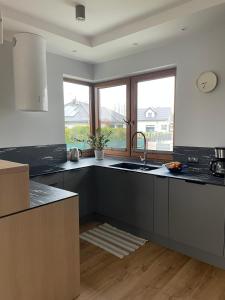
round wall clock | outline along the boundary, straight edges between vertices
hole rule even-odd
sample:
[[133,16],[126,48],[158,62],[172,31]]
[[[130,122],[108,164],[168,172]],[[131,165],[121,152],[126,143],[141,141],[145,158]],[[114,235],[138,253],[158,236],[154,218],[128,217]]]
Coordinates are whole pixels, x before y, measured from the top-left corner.
[[213,72],[207,71],[209,72],[204,72],[200,74],[199,78],[197,80],[197,86],[200,91],[206,93],[208,93],[212,91],[216,88],[218,82],[218,78],[216,74]]

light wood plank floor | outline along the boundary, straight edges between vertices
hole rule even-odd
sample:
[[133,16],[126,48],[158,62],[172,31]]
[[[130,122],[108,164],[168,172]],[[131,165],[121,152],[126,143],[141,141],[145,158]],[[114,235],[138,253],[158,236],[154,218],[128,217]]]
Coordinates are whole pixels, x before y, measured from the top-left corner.
[[[131,300],[135,299],[146,300],[186,300],[193,299],[200,300],[225,300],[225,271],[219,269],[158,245],[149,242],[138,250],[122,260],[87,242],[81,240],[81,294],[78,300],[85,300],[89,299],[98,300],[112,300],[127,299]],[[93,227],[92,223],[81,227],[81,231],[87,230],[89,227]]]

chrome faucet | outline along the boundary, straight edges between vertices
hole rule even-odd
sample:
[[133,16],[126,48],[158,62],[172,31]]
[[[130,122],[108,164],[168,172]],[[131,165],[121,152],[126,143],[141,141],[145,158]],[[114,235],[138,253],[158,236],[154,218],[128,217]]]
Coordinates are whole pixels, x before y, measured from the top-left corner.
[[141,155],[140,158],[141,162],[143,162],[145,166],[147,158],[147,142],[146,137],[144,133],[140,131],[138,131],[134,133],[132,137],[132,149],[134,149],[133,145],[134,139],[135,136],[139,134],[141,134],[143,136],[144,140],[144,154],[143,158]]

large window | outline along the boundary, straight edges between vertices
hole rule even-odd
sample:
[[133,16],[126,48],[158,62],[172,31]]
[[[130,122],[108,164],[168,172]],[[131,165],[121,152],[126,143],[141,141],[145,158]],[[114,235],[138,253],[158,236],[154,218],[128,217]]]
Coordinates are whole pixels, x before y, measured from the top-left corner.
[[65,139],[67,146],[67,150],[73,147],[77,147],[83,150],[90,147],[84,142],[77,140],[82,140],[86,139],[91,130],[91,124],[90,119],[91,121],[90,106],[90,86],[85,83],[75,82],[70,81],[65,79],[63,83],[64,93],[64,105],[65,127]]
[[[176,69],[169,69],[131,77],[95,84],[93,89],[93,85],[82,82],[68,80],[64,80],[65,133],[65,137],[68,150],[69,149],[76,146],[83,150],[90,147],[80,140],[85,140],[90,133],[95,133],[95,129],[100,128],[103,133],[107,133],[111,131],[110,141],[105,152],[111,155],[134,156],[139,157],[144,148],[144,141],[142,136],[138,135],[133,141],[133,145],[131,145],[133,135],[138,131],[142,132],[146,135],[148,155],[157,159],[168,159],[170,153],[173,149],[174,123],[174,107],[175,89]],[[88,156],[89,151],[85,152]]]
[[96,86],[96,97],[97,95],[96,104],[97,117],[96,124],[96,128],[101,128],[102,133],[107,133],[111,131],[110,141],[108,144],[108,152],[113,151],[118,153],[120,152],[124,154],[128,152],[128,145],[129,135],[127,125],[127,120],[130,119],[128,102],[129,84],[129,80],[121,80],[117,81],[114,81],[102,84]]
[[[141,131],[146,135],[147,143],[147,150],[152,151],[173,151],[173,140],[174,108],[175,86],[175,69],[150,73],[150,74],[138,76],[132,78],[133,104],[133,117],[135,126],[133,128],[132,134],[136,131]],[[136,139],[136,149],[143,149],[144,143],[143,139],[141,136]]]

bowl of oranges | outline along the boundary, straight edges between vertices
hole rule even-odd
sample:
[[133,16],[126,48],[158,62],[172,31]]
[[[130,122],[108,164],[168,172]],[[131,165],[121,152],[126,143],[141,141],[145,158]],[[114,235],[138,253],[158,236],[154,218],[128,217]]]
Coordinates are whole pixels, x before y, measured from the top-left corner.
[[181,162],[175,161],[174,162],[170,162],[163,165],[172,173],[179,173],[181,172],[183,168],[183,164]]

